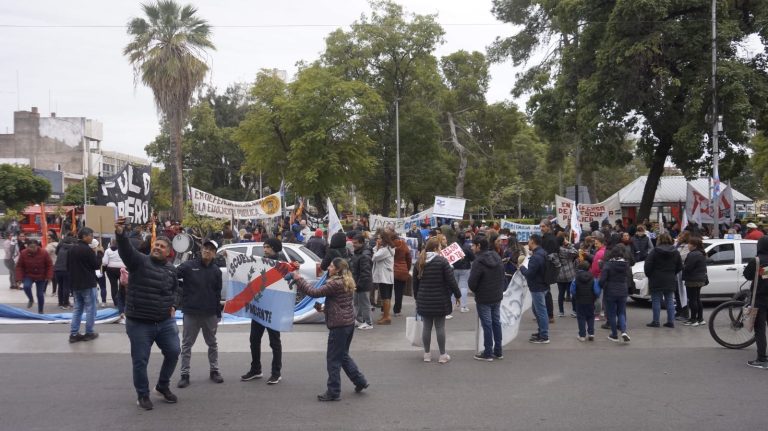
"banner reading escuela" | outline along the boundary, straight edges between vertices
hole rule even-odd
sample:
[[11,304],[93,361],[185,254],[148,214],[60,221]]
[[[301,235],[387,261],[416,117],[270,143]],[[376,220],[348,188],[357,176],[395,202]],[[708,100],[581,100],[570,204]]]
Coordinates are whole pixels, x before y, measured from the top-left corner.
[[[603,222],[601,221],[607,219],[612,223],[617,219],[622,218],[621,203],[617,194],[602,202],[594,204],[578,204],[579,218],[583,230],[589,230],[589,226],[592,221]],[[569,223],[571,215],[571,209],[575,202],[570,199],[556,195],[556,215],[558,224],[565,228]]]
[[237,201],[227,200],[195,188],[191,188],[191,198],[195,214],[217,218],[226,219],[262,219],[280,216],[281,204],[280,192],[265,197],[262,199],[250,201]]
[[369,226],[371,231],[374,232],[379,228],[385,228],[388,223],[392,223],[395,227],[395,231],[399,234],[405,234],[411,229],[411,225],[415,224],[420,227],[422,223],[428,220],[430,227],[437,227],[437,219],[432,215],[433,208],[430,208],[421,212],[407,217],[399,218],[394,218],[384,217],[380,215],[370,215],[369,220]]

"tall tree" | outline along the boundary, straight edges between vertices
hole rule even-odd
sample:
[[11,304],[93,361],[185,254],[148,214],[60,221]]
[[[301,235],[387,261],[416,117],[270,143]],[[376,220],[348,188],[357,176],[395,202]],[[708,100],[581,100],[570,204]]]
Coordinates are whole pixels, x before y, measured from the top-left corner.
[[[649,171],[638,218],[647,218],[665,162],[670,160],[688,175],[695,175],[712,163],[711,150],[702,138],[712,127],[704,118],[711,111],[710,60],[710,2],[703,0],[670,1],[660,0],[604,2],[596,4],[584,2],[554,2],[546,0],[494,0],[494,14],[503,21],[524,26],[514,37],[497,40],[491,48],[492,57],[498,60],[510,57],[518,64],[532,58],[540,44],[556,40],[555,49],[547,53],[545,60],[523,74],[521,81],[536,95],[529,106],[534,113],[573,113],[570,131],[555,119],[541,122],[541,126],[561,129],[560,138],[566,145],[565,132],[575,132],[577,138],[588,142],[593,161],[604,163],[626,158],[622,151],[624,130],[630,130],[640,137],[636,152],[647,164]],[[741,58],[736,47],[761,26],[754,17],[765,12],[764,2],[722,2],[718,3],[718,111],[724,115],[727,138],[721,141],[722,178],[736,176],[744,168],[748,120],[763,121],[768,91],[765,68],[760,66],[761,57]]]
[[[371,151],[378,164],[373,176],[363,186],[369,194],[380,198],[380,211],[388,215],[392,206],[396,171],[396,138],[395,131],[396,115],[395,102],[404,107],[428,106],[435,101],[423,96],[430,94],[432,82],[439,84],[436,60],[432,54],[438,44],[443,42],[444,31],[437,21],[435,15],[419,15],[404,12],[403,7],[391,1],[373,1],[371,16],[363,16],[351,26],[351,31],[336,30],[326,38],[326,48],[321,61],[349,80],[361,81],[373,88],[382,98],[387,109],[381,117],[369,123],[368,128],[376,144]],[[420,129],[426,132],[426,136],[412,136],[410,141],[401,146],[401,151],[408,147],[422,148],[439,146],[439,124],[436,119],[429,122],[437,128]],[[408,129],[402,121],[410,117],[400,114],[400,131]],[[422,99],[411,104],[412,99]],[[430,172],[422,169],[417,173]],[[421,79],[426,76],[434,79]],[[407,158],[401,156],[401,162]]]
[[[21,211],[27,204],[44,202],[51,194],[51,183],[46,179],[38,176],[28,167],[23,167],[7,164],[0,164],[0,200],[8,207],[14,210]],[[79,204],[82,204],[82,191]],[[79,188],[82,190],[82,184]]]
[[170,163],[172,190],[172,203],[171,216],[176,220],[181,220],[183,213],[183,189],[182,130],[187,116],[194,91],[201,85],[209,67],[202,58],[206,49],[216,49],[210,40],[210,27],[207,22],[196,15],[197,9],[191,5],[181,6],[172,0],[158,0],[150,4],[143,4],[142,8],[146,18],[134,18],[128,22],[128,33],[133,39],[122,51],[133,67],[136,78],[153,91],[156,104],[169,124],[171,151]]

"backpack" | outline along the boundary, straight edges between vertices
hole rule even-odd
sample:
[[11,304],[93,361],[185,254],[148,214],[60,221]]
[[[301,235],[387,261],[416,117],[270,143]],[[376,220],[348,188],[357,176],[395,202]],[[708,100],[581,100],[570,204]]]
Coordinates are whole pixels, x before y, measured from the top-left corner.
[[546,284],[550,285],[556,283],[559,273],[561,265],[559,258],[557,253],[551,253],[546,256],[545,263],[544,280]]

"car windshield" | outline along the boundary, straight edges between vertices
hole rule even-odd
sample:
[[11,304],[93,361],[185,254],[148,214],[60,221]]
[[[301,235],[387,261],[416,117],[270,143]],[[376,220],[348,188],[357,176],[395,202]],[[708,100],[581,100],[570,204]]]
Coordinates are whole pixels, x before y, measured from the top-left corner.
[[314,252],[304,246],[299,246],[299,250],[306,255],[316,262],[320,262],[323,260],[317,256]]

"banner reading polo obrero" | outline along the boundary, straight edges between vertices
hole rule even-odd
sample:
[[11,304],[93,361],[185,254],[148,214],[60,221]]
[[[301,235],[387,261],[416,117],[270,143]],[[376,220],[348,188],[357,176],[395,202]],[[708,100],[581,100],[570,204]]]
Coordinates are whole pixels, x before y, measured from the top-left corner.
[[541,234],[541,229],[539,225],[529,225],[516,223],[509,220],[501,219],[501,229],[508,229],[512,232],[516,233],[518,242],[527,242],[532,234]]
[[151,215],[149,205],[151,197],[151,182],[150,167],[134,166],[127,164],[117,175],[101,179],[97,195],[97,204],[117,208],[117,216],[131,218],[133,223],[144,224],[149,222]]
[[379,228],[385,228],[387,224],[391,223],[395,226],[395,231],[400,234],[404,234],[408,232],[413,224],[415,224],[420,227],[422,223],[427,223],[431,227],[437,227],[437,221],[435,216],[433,216],[433,208],[430,208],[419,213],[407,217],[399,218],[391,218],[378,215],[370,215],[369,220],[369,226],[371,231],[375,231]]
[[198,215],[208,216],[216,218],[227,219],[233,218],[238,219],[262,219],[276,217],[280,215],[281,207],[281,201],[280,192],[270,195],[258,200],[248,201],[233,201],[219,197],[195,188],[191,188],[191,195],[194,212]]
[[[616,194],[602,202],[594,204],[578,204],[579,220],[583,230],[589,230],[589,224],[593,221],[601,222],[607,219],[612,223],[617,219],[622,217],[621,205],[618,194]],[[556,194],[556,215],[558,224],[563,227],[568,226],[571,216],[571,209],[574,204],[574,201]]]
[[250,318],[260,323],[264,326],[282,332],[291,330],[294,320],[295,290],[293,284],[285,280],[284,276],[295,269],[290,263],[275,261],[261,257],[235,253],[228,253],[227,260],[227,269],[229,277],[229,285],[227,301],[224,307],[224,312],[242,317]]

